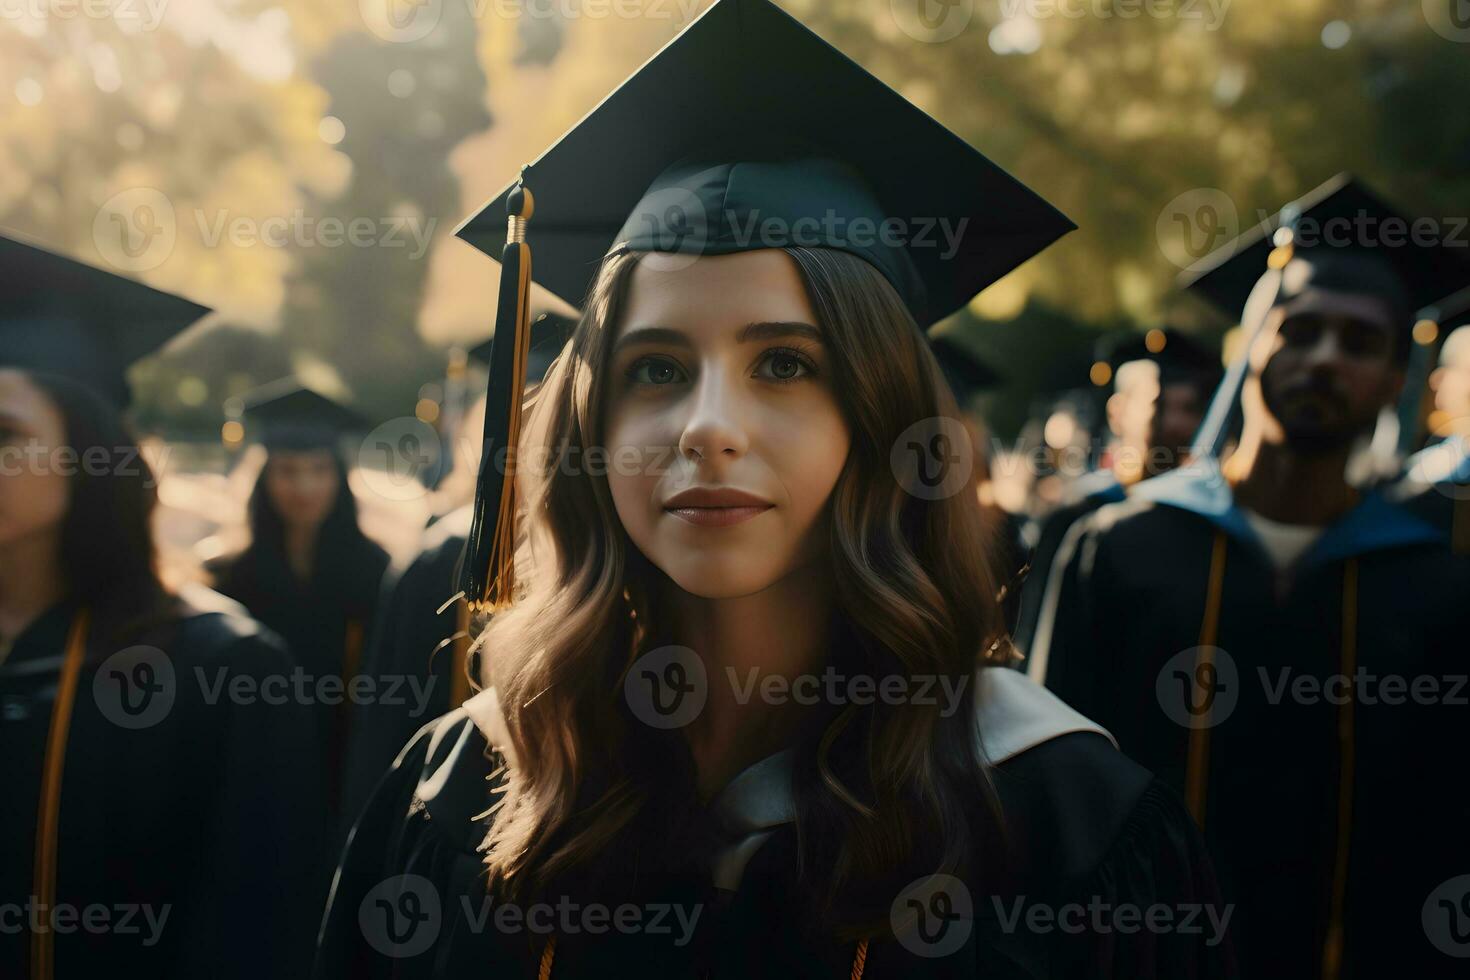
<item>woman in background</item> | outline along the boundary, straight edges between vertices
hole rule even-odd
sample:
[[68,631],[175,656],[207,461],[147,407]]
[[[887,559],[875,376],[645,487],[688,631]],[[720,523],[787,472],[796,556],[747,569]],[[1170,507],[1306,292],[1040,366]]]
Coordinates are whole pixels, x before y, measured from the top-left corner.
[[[363,533],[339,444],[343,434],[361,426],[360,416],[341,405],[288,379],[259,390],[245,405],[245,418],[269,453],[248,502],[249,545],[241,552],[209,564],[216,587],[284,638],[307,678],[306,689],[322,696],[313,696],[320,743],[326,748],[324,781],[329,797],[328,828],[337,827],[347,721],[350,716],[345,693],[358,670],[388,559],[387,553]],[[320,686],[322,678],[340,678],[341,685]]]
[[159,582],[150,525],[157,485],[114,405],[75,379],[0,365],[0,598],[0,840],[0,896],[24,907],[24,928],[0,928],[0,976],[228,977],[301,976],[316,916],[303,887],[321,844],[309,833],[317,814],[314,733],[301,704],[269,702],[258,695],[272,679],[289,677],[295,665],[279,640],[242,614],[194,608]]

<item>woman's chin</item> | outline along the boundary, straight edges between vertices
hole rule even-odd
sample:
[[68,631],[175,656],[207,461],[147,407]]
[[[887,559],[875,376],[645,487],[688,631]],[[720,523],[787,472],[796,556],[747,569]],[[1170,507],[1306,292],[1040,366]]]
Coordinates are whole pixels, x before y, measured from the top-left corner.
[[753,555],[728,551],[719,555],[679,554],[675,561],[665,564],[656,562],[675,585],[685,592],[704,599],[732,599],[759,593],[783,577],[784,568],[770,555]]

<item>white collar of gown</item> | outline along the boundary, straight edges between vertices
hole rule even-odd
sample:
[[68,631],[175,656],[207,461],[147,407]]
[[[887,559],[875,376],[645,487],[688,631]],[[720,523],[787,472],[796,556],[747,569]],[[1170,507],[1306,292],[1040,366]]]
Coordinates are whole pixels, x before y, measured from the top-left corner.
[[[990,765],[997,765],[1043,743],[1070,733],[1088,732],[1101,735],[1116,743],[1110,734],[1018,671],[997,667],[982,667],[976,671],[975,726],[978,752]],[[786,749],[760,760],[736,775],[718,795],[712,805],[729,835],[729,842],[712,856],[713,879],[717,887],[736,891],[747,863],[777,828],[795,819],[791,780],[795,749]],[[514,766],[509,737],[494,688],[486,689],[465,703],[467,713],[488,741]]]

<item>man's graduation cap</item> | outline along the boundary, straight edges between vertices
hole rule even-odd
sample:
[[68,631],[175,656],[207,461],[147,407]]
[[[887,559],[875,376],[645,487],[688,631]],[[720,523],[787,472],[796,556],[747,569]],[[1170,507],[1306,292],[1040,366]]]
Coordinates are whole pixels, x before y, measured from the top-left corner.
[[1195,443],[1194,453],[1217,455],[1246,372],[1250,349],[1273,308],[1311,289],[1376,295],[1387,305],[1406,340],[1417,311],[1470,282],[1470,258],[1438,241],[1350,175],[1340,174],[1202,261],[1198,272],[1184,279],[1182,284],[1241,321],[1244,344],[1221,385]]
[[1302,262],[1303,273],[1283,277],[1281,302],[1309,288],[1378,294],[1399,314],[1398,320],[1405,329],[1412,326],[1415,313],[1470,282],[1470,260],[1462,251],[1439,243],[1435,234],[1427,236],[1415,230],[1415,223],[1349,174],[1341,174],[1284,208],[1277,215],[1205,259],[1199,270],[1183,284],[1232,316],[1240,315],[1256,284],[1270,269],[1276,236],[1284,230],[1290,233],[1276,260],[1284,267],[1291,262]]
[[[718,0],[456,231],[469,243],[503,262],[496,335],[515,342],[496,346],[491,365],[486,441],[513,446],[518,438],[527,327],[531,243],[538,253],[535,280],[569,303],[581,305],[604,257],[617,250],[719,254],[765,248],[802,245],[841,249],[869,261],[893,286],[921,328],[939,320],[1075,226],[1048,203],[768,0]],[[493,608],[510,598],[513,587],[514,475],[482,465],[463,583],[472,604]]]
[[128,407],[132,395],[126,380],[127,369],[210,312],[206,307],[61,255],[6,232],[0,235],[0,365],[60,375],[86,385],[120,409]]
[[304,385],[298,379],[287,377],[255,389],[239,399],[238,414],[243,414],[248,436],[271,450],[335,449],[346,434],[367,431],[368,421],[355,410]]
[[[531,336],[525,371],[526,384],[539,383],[570,337],[576,323],[574,319],[549,312],[544,312],[534,318],[530,326]],[[488,365],[491,361],[494,341],[492,337],[468,349],[466,353],[470,359]]]

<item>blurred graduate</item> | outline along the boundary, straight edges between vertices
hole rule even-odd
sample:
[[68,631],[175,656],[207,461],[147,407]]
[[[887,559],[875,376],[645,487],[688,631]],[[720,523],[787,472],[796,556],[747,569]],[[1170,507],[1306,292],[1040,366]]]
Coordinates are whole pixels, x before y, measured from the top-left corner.
[[1403,477],[1388,491],[1391,497],[1437,526],[1448,536],[1455,553],[1470,557],[1470,289],[1432,308],[1433,319],[1424,319],[1416,329],[1432,326],[1440,341],[1437,365],[1427,379],[1432,399],[1428,420],[1429,444],[1405,462]]
[[[344,692],[360,668],[389,555],[362,532],[341,445],[347,434],[364,432],[368,425],[355,411],[288,377],[254,391],[242,400],[247,437],[260,440],[268,454],[247,504],[250,543],[239,553],[217,559],[207,566],[219,591],[241,603],[253,616],[282,636],[309,680],[340,678]],[[339,704],[334,697],[316,699],[313,706],[323,757],[320,777],[328,793],[327,825],[334,829],[339,822],[351,701],[344,696]]]
[[1034,531],[1036,544],[1031,551],[1029,572],[1020,599],[1015,642],[1020,651],[1029,648],[1056,553],[1069,528],[1080,519],[1107,504],[1124,500],[1128,488],[1141,480],[1168,472],[1182,463],[1223,373],[1218,351],[1174,328],[1153,328],[1146,333],[1107,338],[1092,368],[1093,381],[1112,386],[1104,412],[1113,441],[1109,451],[1109,465],[1082,476],[1073,487],[1074,499],[1042,517]]
[[[1191,286],[1219,306],[1242,313],[1243,352],[1231,368],[1194,446],[1199,458],[1173,473],[1135,485],[1126,502],[1104,507],[1069,531],[1030,651],[1030,670],[1076,708],[1101,720],[1128,750],[1182,792],[1208,840],[1229,901],[1237,904],[1235,931],[1244,975],[1259,979],[1461,975],[1462,967],[1433,947],[1421,916],[1435,888],[1466,867],[1467,784],[1446,769],[1464,732],[1465,637],[1470,634],[1470,583],[1436,527],[1380,494],[1350,486],[1343,475],[1354,447],[1400,394],[1416,311],[1470,280],[1463,256],[1449,248],[1381,244],[1408,221],[1357,182],[1343,175],[1291,205],[1270,225],[1219,252]],[[1238,448],[1222,465],[1216,457],[1237,397],[1244,420]]]
[[[487,415],[487,445],[523,447],[524,467],[483,460],[462,582],[489,625],[478,635],[478,694],[412,739],[369,801],[345,851],[317,957],[319,977],[1210,977],[1230,974],[1224,931],[1035,930],[1012,916],[1032,903],[1189,906],[1219,918],[1208,861],[1179,799],[1115,749],[1105,733],[1017,672],[988,665],[1005,627],[968,438],[923,330],[1072,228],[1050,205],[767,0],[718,0],[460,230],[503,263]],[[771,680],[829,675],[907,685],[927,677],[961,693],[953,699],[742,698],[730,675]],[[532,252],[537,281],[586,312],[522,418]],[[876,233],[907,216],[959,230],[952,251],[931,238]]]
[[321,845],[310,831],[320,810],[314,767],[316,736],[304,705],[263,700],[263,685],[289,677],[294,665],[282,642],[223,597],[198,588],[183,599],[160,582],[150,524],[157,483],[121,416],[130,399],[125,370],[208,312],[201,307],[9,237],[0,237],[0,505],[0,833],[0,903],[8,910],[0,936],[0,976],[20,978],[303,976],[316,916],[301,887]]

